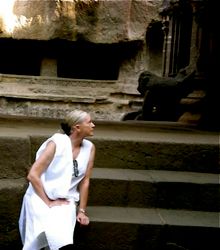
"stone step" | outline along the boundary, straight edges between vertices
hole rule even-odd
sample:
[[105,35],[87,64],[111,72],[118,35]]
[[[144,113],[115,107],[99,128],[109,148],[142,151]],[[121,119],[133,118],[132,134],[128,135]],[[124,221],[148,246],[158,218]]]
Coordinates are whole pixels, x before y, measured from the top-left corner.
[[[113,122],[95,121],[96,127],[94,137],[90,138],[95,143],[97,151],[95,163],[95,168],[109,168],[155,170],[165,170],[198,172],[211,173],[219,173],[219,136],[218,132],[202,131],[187,127],[174,123],[164,123],[164,124],[145,122]],[[0,117],[0,150],[1,154],[0,169],[0,178],[18,178],[26,176],[27,169],[34,160],[36,151],[40,144],[48,137],[59,130],[59,119],[23,119],[19,117],[10,118]]]
[[[134,130],[133,135],[129,135],[130,130],[124,131],[120,131],[117,127],[112,131],[102,131],[102,135],[101,135],[97,124],[96,131],[96,135],[89,140],[93,141],[96,147],[96,152],[95,167],[100,168],[111,168],[153,170],[162,170],[185,171],[195,172],[218,173],[220,172],[218,159],[219,159],[219,146],[217,136],[200,135],[200,136],[188,133],[178,134],[171,134],[171,132],[157,132],[149,131],[143,132],[139,131],[136,135]],[[40,144],[46,138],[32,135],[31,138],[31,143],[33,151],[36,151]],[[34,159],[34,153],[31,158]],[[133,128],[137,130],[140,128]]]
[[[89,227],[77,227],[75,238],[77,249],[112,249],[116,250],[123,249],[150,249],[154,250],[171,249],[166,247],[174,245],[184,247],[183,249],[210,249],[215,250],[215,244],[219,239],[219,212],[202,211],[198,211],[178,209],[150,208],[111,206],[95,206],[90,205],[87,210],[90,217],[91,223]],[[0,182],[0,203],[1,201],[0,211],[1,215],[0,220],[0,239],[0,249],[21,249],[21,245],[17,225],[22,198],[27,184],[24,178],[20,179],[2,179]],[[213,245],[213,248],[208,248]]]
[[[148,133],[149,136],[148,141],[142,141],[143,137],[138,139],[126,140],[113,136],[112,139],[106,137],[102,138],[95,137],[91,139],[96,146],[96,151],[95,168],[112,168],[146,170],[158,170],[181,171],[212,173],[219,173],[219,166],[218,162],[219,156],[219,148],[218,144],[210,144],[207,139],[207,143],[197,143],[194,137],[192,144],[174,142],[170,136],[169,140],[164,139],[159,142],[153,142],[149,139],[152,135],[152,133]],[[0,150],[1,154],[0,169],[0,178],[17,178],[26,176],[28,167],[30,167],[34,160],[36,151],[40,145],[49,135],[21,135],[13,136],[9,133],[4,136],[0,136]]]
[[214,174],[190,172],[156,170],[143,170],[121,169],[106,169],[94,168],[90,188],[89,205],[108,206],[117,206],[149,208],[152,207],[176,209],[182,209],[208,211],[220,211],[220,193],[219,174]]
[[184,249],[197,250],[206,250],[208,249],[217,250],[219,245],[219,234],[220,230],[219,225],[219,213],[215,212],[185,211],[187,210],[157,209],[147,209],[131,207],[132,208],[116,207],[89,207],[88,212],[90,216],[91,223],[89,228],[76,228],[76,233],[75,237],[76,245],[76,249],[111,249],[117,250],[128,249],[133,250],[135,249],[140,250],[144,249],[153,250]]
[[[174,135],[166,139],[158,134],[156,135],[161,138],[158,142],[150,140],[151,134],[145,134],[146,138],[149,135],[149,138],[144,140],[143,137],[138,140],[132,140],[126,139],[120,140],[120,138],[113,140],[102,139],[100,140],[92,139],[95,144],[97,149],[97,153],[95,166],[102,168],[118,168],[131,169],[154,170],[165,170],[198,172],[217,173],[219,172],[219,166],[218,162],[219,154],[219,146],[217,145],[207,143],[201,144],[192,135],[191,144],[178,141],[177,136]],[[191,135],[184,134],[186,137]]]

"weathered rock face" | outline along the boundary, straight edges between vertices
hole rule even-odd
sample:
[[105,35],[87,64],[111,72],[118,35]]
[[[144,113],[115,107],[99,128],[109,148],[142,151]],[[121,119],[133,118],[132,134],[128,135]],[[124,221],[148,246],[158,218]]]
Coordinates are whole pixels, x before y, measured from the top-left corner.
[[86,0],[82,1],[72,0],[63,0],[57,1],[49,0],[45,1],[27,0],[23,1],[17,0],[8,0],[7,3],[1,0],[0,7],[0,38],[11,37],[15,39],[27,39],[48,40],[56,38],[74,41],[81,39],[96,43],[116,43],[124,41],[143,40],[145,36],[146,29],[150,22],[159,18],[158,14],[158,10],[161,4],[162,0],[156,0],[152,1],[148,0]]

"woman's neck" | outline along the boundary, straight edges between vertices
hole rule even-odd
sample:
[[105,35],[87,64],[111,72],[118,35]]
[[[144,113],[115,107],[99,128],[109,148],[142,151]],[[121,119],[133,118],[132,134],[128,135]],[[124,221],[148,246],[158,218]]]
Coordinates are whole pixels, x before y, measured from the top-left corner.
[[73,149],[74,148],[80,147],[82,144],[83,138],[82,138],[78,136],[74,135],[74,133],[70,135],[70,138]]

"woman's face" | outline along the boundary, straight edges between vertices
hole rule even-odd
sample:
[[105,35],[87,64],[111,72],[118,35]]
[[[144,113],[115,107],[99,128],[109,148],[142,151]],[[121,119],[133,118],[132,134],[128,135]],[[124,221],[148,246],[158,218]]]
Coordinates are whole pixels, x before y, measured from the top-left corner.
[[85,117],[83,122],[79,124],[78,125],[80,129],[80,133],[84,134],[82,135],[85,136],[93,136],[94,132],[94,128],[95,126],[91,119],[91,117],[88,113],[86,116],[87,117]]

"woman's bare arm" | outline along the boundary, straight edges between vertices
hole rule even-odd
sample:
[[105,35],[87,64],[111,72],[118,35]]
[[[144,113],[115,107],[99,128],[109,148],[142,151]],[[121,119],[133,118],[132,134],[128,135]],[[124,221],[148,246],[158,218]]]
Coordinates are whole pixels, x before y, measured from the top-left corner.
[[85,175],[85,176],[82,180],[79,185],[80,199],[79,209],[78,212],[77,219],[81,224],[85,225],[89,223],[88,218],[85,212],[88,200],[89,189],[90,179],[91,176],[94,163],[95,155],[95,146],[93,145],[91,150],[90,157]]
[[42,182],[40,176],[41,178],[42,173],[47,169],[54,157],[56,146],[54,142],[50,141],[43,152],[39,157],[34,163],[30,169],[30,170],[27,176],[27,179],[32,185],[39,197],[50,207],[57,205],[68,203],[69,202],[63,199],[53,200],[52,200],[48,197],[44,190]]

